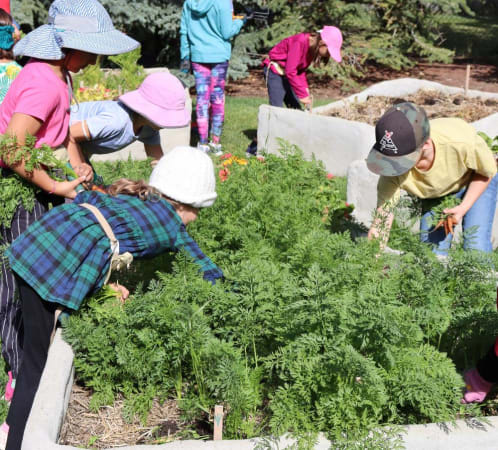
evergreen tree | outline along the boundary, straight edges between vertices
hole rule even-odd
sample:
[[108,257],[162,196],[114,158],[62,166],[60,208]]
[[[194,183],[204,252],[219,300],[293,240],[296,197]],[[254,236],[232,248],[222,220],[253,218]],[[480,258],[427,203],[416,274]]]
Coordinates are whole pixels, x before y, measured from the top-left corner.
[[[333,64],[327,69],[327,73],[345,76],[354,72],[361,73],[365,63],[372,62],[397,69],[412,65],[415,59],[421,57],[431,61],[450,62],[453,52],[441,46],[443,40],[436,16],[443,14],[454,14],[462,12],[473,14],[467,5],[467,0],[358,0],[354,1],[342,0],[261,0],[242,2],[234,0],[234,12],[240,14],[245,12],[245,8],[269,8],[272,12],[269,23],[262,21],[249,21],[234,41],[233,57],[230,66],[230,75],[235,78],[245,75],[249,66],[258,64],[265,53],[276,43],[285,37],[298,32],[317,30],[324,25],[335,25],[341,28],[345,37],[344,48],[345,62],[340,65]],[[110,13],[116,27],[142,42],[142,63],[146,66],[165,65],[176,68],[179,61],[179,28],[183,0],[137,0],[132,3],[127,0],[100,0]],[[25,32],[45,22],[50,0],[12,0],[12,12]]]

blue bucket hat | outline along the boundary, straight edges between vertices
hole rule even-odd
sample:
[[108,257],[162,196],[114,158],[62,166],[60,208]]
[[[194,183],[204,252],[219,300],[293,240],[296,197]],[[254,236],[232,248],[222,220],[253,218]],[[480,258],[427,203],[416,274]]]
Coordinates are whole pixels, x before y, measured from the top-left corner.
[[29,33],[14,46],[14,56],[25,56],[49,60],[56,60],[63,59],[65,55],[63,48],[79,50],[94,54],[111,55],[126,53],[136,48],[141,44],[115,29],[111,19],[104,7],[96,0],[56,0],[51,4],[48,14],[48,24],[39,27]]

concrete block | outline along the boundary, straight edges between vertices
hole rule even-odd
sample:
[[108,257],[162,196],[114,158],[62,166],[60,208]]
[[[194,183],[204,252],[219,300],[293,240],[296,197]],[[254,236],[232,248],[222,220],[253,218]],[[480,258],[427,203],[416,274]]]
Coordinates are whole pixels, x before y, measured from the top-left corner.
[[303,151],[305,158],[311,159],[313,155],[324,163],[327,170],[337,176],[345,176],[349,165],[352,161],[366,157],[375,139],[374,128],[367,124],[331,117],[320,116],[296,110],[274,107],[267,105],[261,105],[259,109],[258,122],[258,150],[264,149],[270,153],[277,153],[280,146],[279,138],[284,139],[300,147]]
[[347,202],[356,206],[352,214],[355,219],[370,228],[377,203],[377,193],[376,188],[379,176],[368,170],[365,159],[353,161],[348,168],[347,175]]

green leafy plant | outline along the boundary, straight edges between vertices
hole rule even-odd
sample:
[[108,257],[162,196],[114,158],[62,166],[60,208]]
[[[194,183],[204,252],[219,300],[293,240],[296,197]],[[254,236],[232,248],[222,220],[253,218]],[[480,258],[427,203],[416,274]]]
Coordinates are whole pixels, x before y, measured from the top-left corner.
[[491,150],[495,155],[498,154],[498,135],[493,138],[492,138],[485,133],[480,131],[479,130],[478,135],[482,138],[483,138],[486,143]]
[[[29,173],[36,169],[42,168],[46,168],[51,176],[55,179],[62,180],[61,176],[70,176],[77,179],[75,172],[65,163],[57,159],[52,148],[44,144],[39,147],[35,147],[36,137],[27,134],[23,145],[18,144],[16,137],[5,135],[0,138],[0,158],[11,166],[23,161],[25,165],[25,170]],[[40,190],[35,186],[25,179],[14,173],[11,173],[0,178],[0,201],[2,206],[0,208],[0,223],[4,226],[9,227],[16,209],[20,201],[26,210],[30,211],[34,208],[35,194]]]
[[[230,439],[291,432],[298,437],[301,448],[309,448],[322,430],[338,448],[388,448],[395,445],[395,425],[453,420],[458,414],[478,414],[477,409],[459,404],[463,380],[458,372],[486,349],[488,336],[496,331],[492,321],[478,322],[485,314],[493,315],[495,284],[490,268],[481,258],[455,247],[447,264],[443,266],[420,240],[403,227],[394,227],[391,233],[404,255],[379,255],[378,243],[362,239],[352,240],[344,220],[344,199],[340,180],[328,176],[321,162],[304,160],[298,148],[282,141],[281,156],[266,154],[264,160],[249,159],[248,164],[230,164],[230,176],[217,185],[218,198],[213,207],[202,211],[200,219],[188,228],[202,249],[223,268],[226,280],[213,286],[201,279],[196,268],[185,254],[175,255],[171,269],[157,274],[145,289],[139,289],[122,308],[111,298],[92,298],[82,310],[70,318],[64,334],[76,352],[75,365],[78,379],[94,390],[92,401],[94,408],[112,401],[117,392],[126,396],[126,417],[145,417],[152,398],[175,397],[186,420],[210,424],[214,405],[223,403],[226,413],[224,435]],[[481,326],[466,327],[467,319]],[[337,230],[330,225],[338,221]]]

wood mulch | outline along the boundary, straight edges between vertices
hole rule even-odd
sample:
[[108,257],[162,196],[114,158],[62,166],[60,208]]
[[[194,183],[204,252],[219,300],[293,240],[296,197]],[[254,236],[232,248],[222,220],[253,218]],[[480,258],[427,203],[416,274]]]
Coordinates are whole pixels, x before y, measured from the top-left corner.
[[90,391],[75,384],[72,389],[71,398],[59,439],[59,444],[95,448],[104,448],[140,444],[158,444],[165,443],[178,438],[178,434],[185,425],[180,418],[180,413],[174,400],[168,400],[161,404],[154,400],[147,422],[144,426],[137,418],[128,424],[123,418],[124,400],[118,397],[113,406],[102,407],[96,412],[92,412],[89,407],[91,396]]
[[462,94],[447,94],[432,90],[420,90],[414,94],[405,96],[402,98],[396,98],[381,96],[371,96],[364,102],[349,102],[343,107],[328,112],[328,115],[345,119],[367,123],[374,125],[377,121],[388,108],[394,104],[406,101],[412,102],[424,108],[429,118],[430,119],[440,117],[457,117],[463,119],[468,122],[472,122],[488,116],[498,111],[498,99],[483,99],[479,97],[467,97]]

